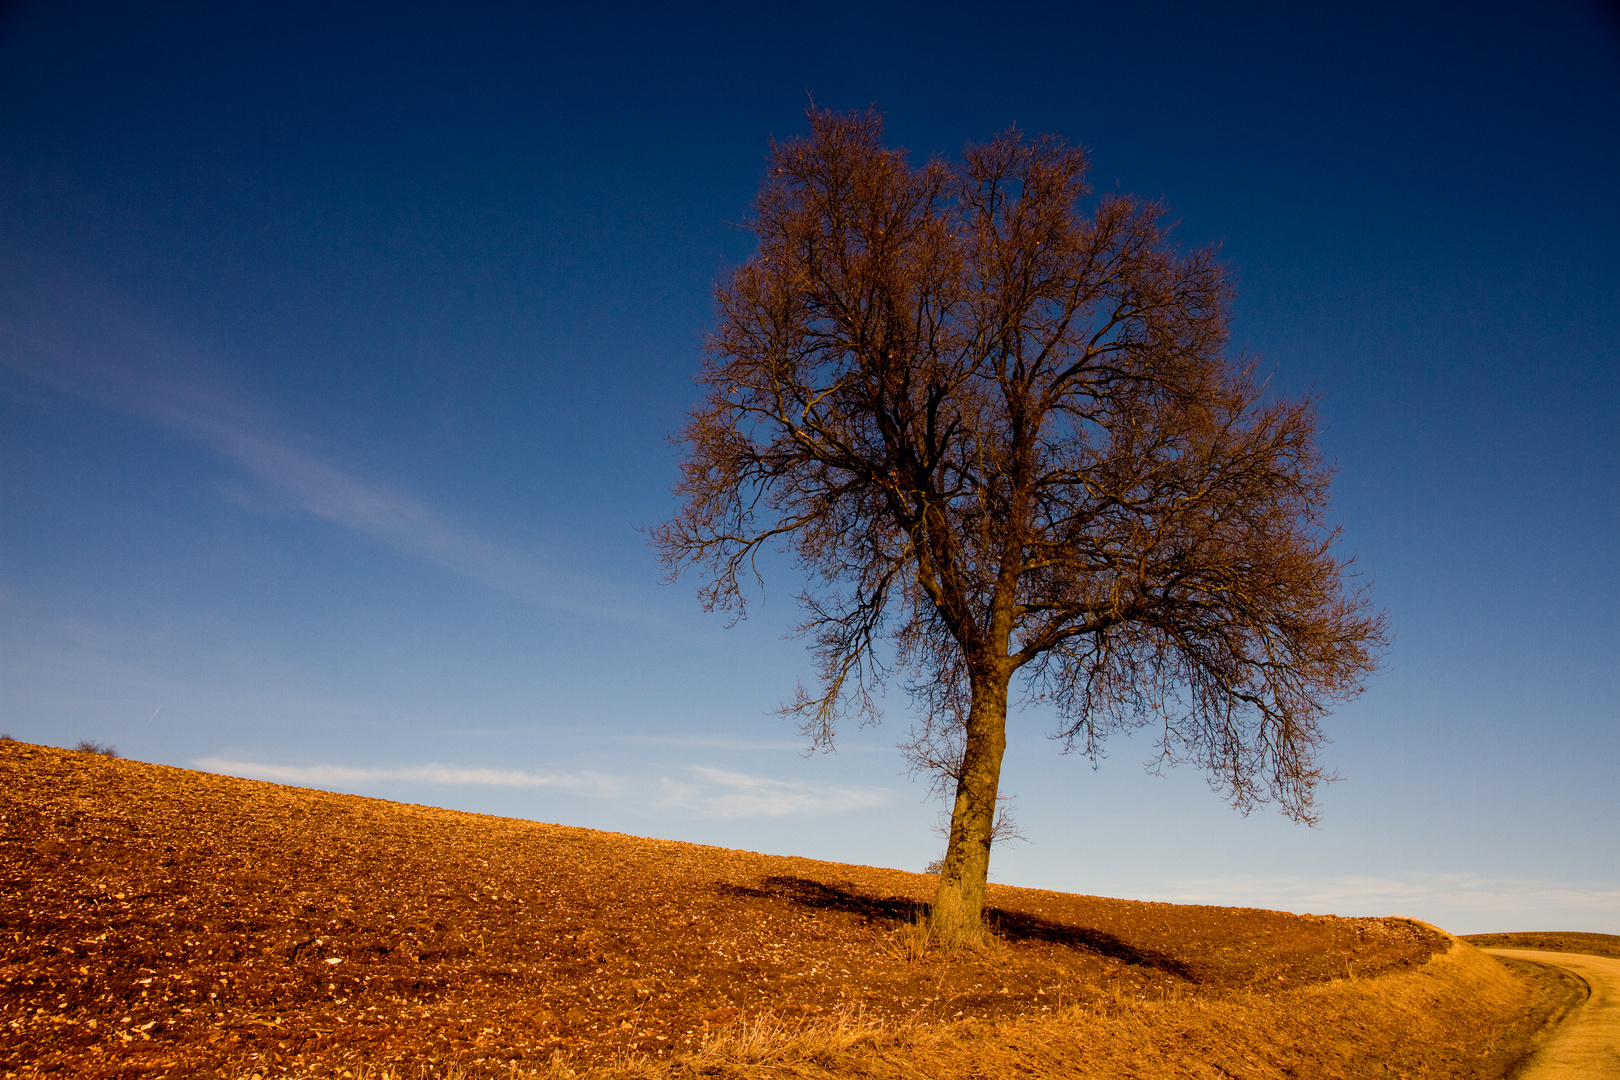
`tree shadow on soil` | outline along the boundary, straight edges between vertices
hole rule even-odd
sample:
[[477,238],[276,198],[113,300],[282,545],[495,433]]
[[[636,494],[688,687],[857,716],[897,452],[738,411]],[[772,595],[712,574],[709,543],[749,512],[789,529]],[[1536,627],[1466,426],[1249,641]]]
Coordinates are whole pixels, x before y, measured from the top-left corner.
[[[1105,931],[1055,922],[1029,913],[987,907],[984,917],[999,937],[1011,943],[1036,942],[1091,951],[1127,964],[1157,969],[1189,981],[1196,981],[1188,964],[1152,950],[1138,948]],[[759,898],[779,898],[804,907],[845,912],[869,919],[908,921],[928,915],[932,905],[904,898],[867,896],[837,885],[797,877],[774,876],[763,879],[757,888],[729,885],[721,886],[728,893]]]

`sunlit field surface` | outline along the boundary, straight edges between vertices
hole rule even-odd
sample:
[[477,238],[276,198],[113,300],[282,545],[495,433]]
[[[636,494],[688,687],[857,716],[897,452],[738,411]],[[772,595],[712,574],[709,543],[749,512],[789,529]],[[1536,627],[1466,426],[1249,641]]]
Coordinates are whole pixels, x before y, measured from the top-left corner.
[[5,741],[0,744],[0,1069],[19,1076],[463,1075],[790,1076],[1117,1076],[1127,1062],[1138,1076],[1372,1076],[1499,1077],[1565,1000],[1565,987],[1526,977],[1424,923],[1120,900],[993,886],[989,897],[996,938],[984,950],[941,955],[924,934],[929,875],[750,853],[338,795]]

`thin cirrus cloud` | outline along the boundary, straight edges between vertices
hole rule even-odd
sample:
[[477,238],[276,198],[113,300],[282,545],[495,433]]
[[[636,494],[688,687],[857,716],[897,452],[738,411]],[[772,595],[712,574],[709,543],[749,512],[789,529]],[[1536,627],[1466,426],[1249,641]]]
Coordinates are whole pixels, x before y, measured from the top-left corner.
[[[1596,920],[1611,924],[1620,906],[1620,888],[1536,879],[1497,877],[1463,873],[1423,872],[1398,877],[1346,875],[1318,878],[1244,875],[1182,882],[1175,890],[1141,889],[1143,896],[1180,903],[1256,905],[1353,915],[1449,913],[1449,920],[1472,919],[1491,925],[1529,912],[1586,926]],[[1527,928],[1503,925],[1503,929]]]
[[213,451],[249,475],[284,504],[420,560],[540,606],[618,620],[644,621],[644,616],[624,606],[603,603],[601,585],[560,570],[531,555],[487,540],[412,495],[359,477],[298,444],[304,441],[218,388],[218,368],[196,358],[184,345],[163,339],[132,318],[116,318],[117,302],[62,301],[72,290],[58,290],[45,300],[39,287],[7,279],[27,293],[0,316],[0,366],[41,385],[150,424]]
[[601,797],[617,797],[626,789],[621,779],[588,770],[574,773],[540,774],[520,770],[450,766],[437,763],[387,768],[360,768],[336,765],[283,765],[209,757],[193,760],[195,767],[209,772],[286,784],[331,787],[407,784],[558,789]]
[[703,817],[723,818],[824,816],[874,807],[887,802],[890,793],[885,788],[820,786],[798,782],[783,781],[705,766],[689,766],[688,772],[692,779],[681,782],[664,777],[659,783],[657,805],[664,808],[684,810]]
[[201,770],[245,778],[321,788],[373,788],[404,784],[551,789],[600,798],[621,799],[649,790],[656,792],[652,805],[661,811],[682,810],[699,817],[735,819],[826,816],[883,805],[891,793],[884,789],[847,786],[823,786],[775,779],[707,766],[689,766],[686,781],[662,777],[649,784],[644,780],[589,771],[543,774],[518,770],[429,764],[392,767],[359,767],[325,764],[287,765],[206,757],[191,762]]

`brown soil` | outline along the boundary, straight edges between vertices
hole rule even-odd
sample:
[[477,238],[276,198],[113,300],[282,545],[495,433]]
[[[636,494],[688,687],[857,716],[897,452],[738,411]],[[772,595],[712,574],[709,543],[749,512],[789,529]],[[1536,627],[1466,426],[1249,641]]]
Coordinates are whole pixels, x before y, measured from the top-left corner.
[[1514,932],[1464,935],[1463,939],[1476,946],[1485,947],[1516,948],[1579,953],[1620,958],[1620,935],[1576,932]]
[[[1305,1051],[1334,1008],[1313,997],[1321,1017],[1286,1019],[1311,994],[1345,994],[1340,1024],[1359,1024],[1369,978],[1413,980],[1426,1024],[1442,1016],[1433,962],[1455,940],[1415,922],[1133,902],[992,885],[989,897],[1003,945],[976,955],[907,957],[909,922],[933,889],[926,875],[704,847],[304,790],[13,742],[0,742],[0,1074],[245,1076],[252,1072],[342,1076],[364,1064],[453,1065],[470,1075],[504,1075],[566,1059],[584,1068],[647,1054],[645,1068],[688,1068],[754,1022],[823,1032],[855,1026],[874,1039],[951,1039],[949,1032],[1027,1028],[1061,1015],[1069,1032],[1082,1014],[1102,1023],[1138,1007],[1216,1009],[1228,1024],[1270,1024]],[[1534,1022],[1524,986],[1469,948],[1496,1004],[1476,1017],[1479,1061],[1506,1053],[1488,1025]],[[962,1051],[963,1068],[983,1069],[982,1055]],[[1440,1053],[1434,1035],[1413,1053]]]

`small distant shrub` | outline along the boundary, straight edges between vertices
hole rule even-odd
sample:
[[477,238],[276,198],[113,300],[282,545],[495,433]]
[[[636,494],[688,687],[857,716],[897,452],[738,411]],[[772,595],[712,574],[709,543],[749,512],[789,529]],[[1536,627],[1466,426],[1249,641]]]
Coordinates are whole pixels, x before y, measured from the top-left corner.
[[942,873],[944,862],[943,857],[930,861],[925,867],[924,874],[937,875]]
[[118,758],[118,753],[116,747],[110,744],[104,744],[89,740],[81,740],[74,748],[79,751],[99,754],[111,758]]
[[0,734],[0,742],[14,742],[18,741],[8,733]]

